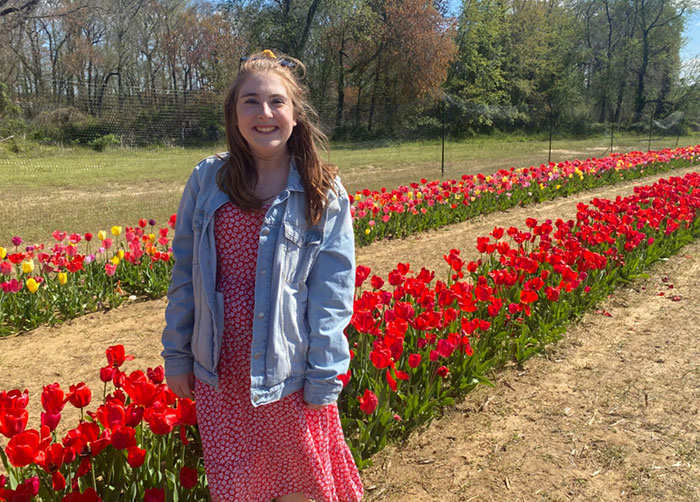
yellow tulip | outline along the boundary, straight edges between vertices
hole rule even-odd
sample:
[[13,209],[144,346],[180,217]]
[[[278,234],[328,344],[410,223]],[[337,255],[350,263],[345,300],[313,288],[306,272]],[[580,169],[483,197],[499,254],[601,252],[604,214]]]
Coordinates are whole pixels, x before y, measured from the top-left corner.
[[39,286],[38,282],[33,278],[29,278],[26,282],[27,289],[33,294],[38,290]]
[[112,226],[111,231],[112,235],[116,236],[120,235],[122,231],[122,227],[120,226],[115,226]]
[[25,274],[29,274],[33,272],[34,268],[34,264],[32,259],[28,261],[24,261],[22,264],[22,270]]
[[100,241],[102,241],[106,239],[106,232],[103,230],[102,230],[97,233],[97,236]]
[[113,265],[118,265],[120,261],[120,258],[117,256],[115,256],[110,260]]
[[156,241],[156,235],[152,233],[151,232],[148,236],[150,242],[153,243]]
[[118,257],[121,261],[124,257],[124,250],[122,249],[120,249],[117,254]]
[[372,230],[368,227],[367,229],[366,227],[365,234],[368,235],[369,235],[371,231]]
[[1,246],[0,247],[0,260],[4,259],[5,258],[7,254],[7,249]]
[[61,273],[58,273],[58,280],[61,285],[65,285],[67,281],[67,273],[63,272],[59,272]]

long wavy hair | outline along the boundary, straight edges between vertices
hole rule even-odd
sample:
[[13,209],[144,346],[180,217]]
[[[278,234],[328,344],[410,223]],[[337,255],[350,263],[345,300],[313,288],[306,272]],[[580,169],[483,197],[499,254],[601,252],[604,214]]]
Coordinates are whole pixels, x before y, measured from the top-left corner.
[[301,62],[285,55],[274,55],[268,50],[251,55],[243,61],[236,78],[227,93],[224,105],[226,132],[229,155],[224,165],[217,174],[217,182],[221,190],[226,193],[234,203],[244,210],[255,211],[263,209],[264,201],[256,197],[254,190],[258,180],[258,176],[253,155],[247,142],[240,133],[237,121],[236,106],[241,85],[250,73],[274,74],[280,77],[285,84],[292,103],[296,124],[287,143],[289,152],[298,169],[305,192],[307,224],[314,225],[320,221],[324,208],[328,201],[327,194],[329,190],[334,190],[334,180],[338,171],[336,166],[323,161],[320,155],[320,150],[328,151],[328,139],[318,126],[318,117],[309,102],[307,88],[301,83],[305,73],[305,68]]

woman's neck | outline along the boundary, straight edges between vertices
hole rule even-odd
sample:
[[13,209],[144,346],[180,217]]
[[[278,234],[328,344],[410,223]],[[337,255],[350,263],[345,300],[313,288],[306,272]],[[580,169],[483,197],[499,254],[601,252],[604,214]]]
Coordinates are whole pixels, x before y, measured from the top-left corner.
[[272,199],[283,190],[286,185],[290,166],[290,157],[288,153],[283,156],[271,159],[264,159],[256,158],[255,160],[258,177],[258,181],[255,189],[255,193],[258,198],[264,201],[268,201]]
[[284,154],[271,158],[265,158],[255,157],[255,165],[257,173],[261,177],[265,177],[276,174],[283,170],[287,170],[289,168],[290,160],[290,154],[286,151]]

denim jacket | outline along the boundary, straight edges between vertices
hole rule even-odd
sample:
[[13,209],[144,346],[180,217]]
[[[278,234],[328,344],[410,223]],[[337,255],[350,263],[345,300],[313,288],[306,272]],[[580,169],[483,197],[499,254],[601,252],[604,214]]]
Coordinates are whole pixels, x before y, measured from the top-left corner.
[[[324,405],[335,401],[343,388],[338,376],[347,371],[350,359],[347,339],[344,332],[352,313],[354,286],[354,239],[348,194],[336,179],[336,192],[328,192],[328,203],[318,224],[310,227],[305,218],[305,194],[298,171],[292,161],[286,187],[268,209],[260,232],[256,271],[253,330],[250,360],[251,403],[256,406],[272,402],[303,388],[304,400],[309,403]],[[218,366],[224,327],[224,302],[222,293],[216,291],[217,260],[214,233],[214,215],[216,210],[231,199],[218,188],[215,174],[224,164],[227,154],[207,158],[197,165],[186,184],[178,210],[172,247],[175,260],[165,316],[166,324],[162,336],[166,376],[193,372],[198,379],[218,388]]]

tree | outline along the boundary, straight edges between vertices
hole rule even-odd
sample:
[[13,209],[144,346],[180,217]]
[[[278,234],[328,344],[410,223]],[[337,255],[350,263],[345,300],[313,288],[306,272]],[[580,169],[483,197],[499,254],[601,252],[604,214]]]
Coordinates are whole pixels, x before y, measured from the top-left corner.
[[[683,16],[687,8],[687,4],[683,2],[672,2],[668,0],[634,0],[635,13],[640,32],[640,45],[641,57],[636,68],[637,78],[634,121],[639,122],[647,102],[646,80],[651,62],[658,56],[671,54],[674,45],[676,55],[680,44],[680,36],[683,30]],[[665,96],[670,91],[669,82],[665,82],[667,89],[662,91]],[[664,31],[669,32],[666,37],[662,35]]]
[[507,14],[508,8],[504,0],[464,0],[458,20],[457,33],[457,58],[451,66],[448,75],[446,89],[452,96],[452,101],[460,106],[460,128],[468,128],[493,125],[493,117],[482,112],[491,105],[508,105],[506,58],[506,52],[510,35]]

